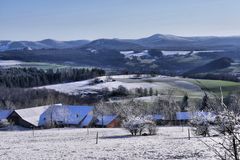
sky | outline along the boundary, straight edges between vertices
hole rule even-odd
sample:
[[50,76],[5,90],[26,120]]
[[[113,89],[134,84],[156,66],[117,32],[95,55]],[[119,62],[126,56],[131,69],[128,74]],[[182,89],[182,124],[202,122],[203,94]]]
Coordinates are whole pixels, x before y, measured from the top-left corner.
[[0,40],[40,40],[50,38],[60,40],[66,40],[87,39],[91,40],[101,38],[140,38],[149,36],[157,33],[164,34],[171,34],[183,36],[221,36],[240,35],[240,0],[0,0]]

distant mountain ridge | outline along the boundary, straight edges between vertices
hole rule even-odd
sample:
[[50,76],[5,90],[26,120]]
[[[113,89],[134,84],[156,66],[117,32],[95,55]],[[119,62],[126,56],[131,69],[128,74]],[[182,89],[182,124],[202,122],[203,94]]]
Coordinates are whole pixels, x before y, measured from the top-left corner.
[[156,34],[145,38],[135,39],[98,39],[93,41],[85,40],[61,41],[51,39],[47,39],[39,41],[8,41],[4,40],[0,41],[0,51],[15,50],[30,49],[28,50],[41,49],[51,49],[53,48],[58,49],[75,48],[86,47],[84,48],[103,49],[125,50],[129,50],[131,49],[135,50],[142,49],[172,49],[178,50],[201,49],[227,49],[240,48],[240,36],[235,36],[221,37],[213,36],[193,37],[189,37],[170,35]]
[[59,41],[51,39],[44,39],[46,40],[36,41],[8,41],[6,40],[0,41],[0,51],[13,50],[19,50],[26,49],[30,50],[39,49],[49,49],[54,48],[58,49],[71,48],[80,47],[90,42],[87,40],[83,40],[65,41]]

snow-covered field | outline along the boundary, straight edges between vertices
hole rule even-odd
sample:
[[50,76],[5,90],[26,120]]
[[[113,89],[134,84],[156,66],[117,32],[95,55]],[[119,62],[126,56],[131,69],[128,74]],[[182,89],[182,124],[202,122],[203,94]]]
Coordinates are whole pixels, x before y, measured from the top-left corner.
[[13,66],[22,64],[22,62],[21,61],[11,60],[0,60],[0,66]]
[[163,93],[170,89],[176,89],[180,91],[187,92],[188,92],[196,96],[201,96],[203,93],[200,87],[190,82],[186,79],[177,77],[159,76],[155,77],[142,77],[139,79],[132,78],[135,76],[133,75],[119,75],[115,76],[111,77],[116,81],[106,81],[106,77],[105,76],[101,77],[98,78],[104,81],[101,83],[93,85],[89,85],[92,80],[88,80],[75,82],[60,84],[43,86],[37,88],[43,88],[52,89],[61,92],[71,94],[76,94],[90,92],[94,92],[98,90],[100,90],[104,88],[108,88],[110,90],[114,89],[112,88],[117,88],[121,85],[125,87],[130,90],[131,90],[142,87],[143,88],[148,88],[146,89],[152,88],[159,91],[159,93]]
[[[187,126],[183,129],[180,127],[159,127],[157,136],[138,136],[134,137],[130,136],[128,132],[120,128],[97,128],[99,129],[92,128],[87,132],[88,129],[70,129],[72,128],[43,130],[34,131],[34,136],[32,131],[0,131],[0,159],[7,160],[25,160],[60,159],[83,160],[87,159],[116,160],[145,160],[149,159],[164,160],[168,159],[199,160],[206,160],[216,159],[216,157],[212,151],[196,137],[187,140]],[[201,138],[201,140],[207,143],[213,143],[209,138]],[[99,140],[97,145],[95,139],[97,131],[99,134]]]

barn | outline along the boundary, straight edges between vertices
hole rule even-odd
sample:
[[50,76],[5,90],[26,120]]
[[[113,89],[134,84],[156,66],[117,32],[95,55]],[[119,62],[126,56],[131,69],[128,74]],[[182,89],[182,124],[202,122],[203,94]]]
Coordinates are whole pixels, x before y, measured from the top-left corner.
[[32,127],[36,128],[47,127],[54,127],[69,126],[86,127],[90,125],[92,121],[93,117],[93,115],[92,115],[94,107],[90,106],[75,106],[69,105],[56,104],[52,105],[49,105],[37,107],[28,108],[24,109],[19,109],[14,111],[8,116],[8,120],[14,122],[14,124],[28,128],[32,128]]
[[113,128],[119,127],[121,126],[121,122],[118,116],[116,115],[106,115],[102,116],[98,116],[96,121],[95,124],[96,127],[100,127]]

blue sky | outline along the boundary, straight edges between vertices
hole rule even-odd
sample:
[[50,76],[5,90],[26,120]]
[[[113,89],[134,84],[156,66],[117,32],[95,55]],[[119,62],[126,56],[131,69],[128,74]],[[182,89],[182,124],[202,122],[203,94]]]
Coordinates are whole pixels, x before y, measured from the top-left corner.
[[0,39],[17,40],[39,40],[47,38],[51,38],[61,40],[88,39],[107,38],[139,38],[148,36],[156,33],[169,34],[173,34],[185,36],[194,36],[215,35],[219,36],[240,35],[240,0],[0,0]]

